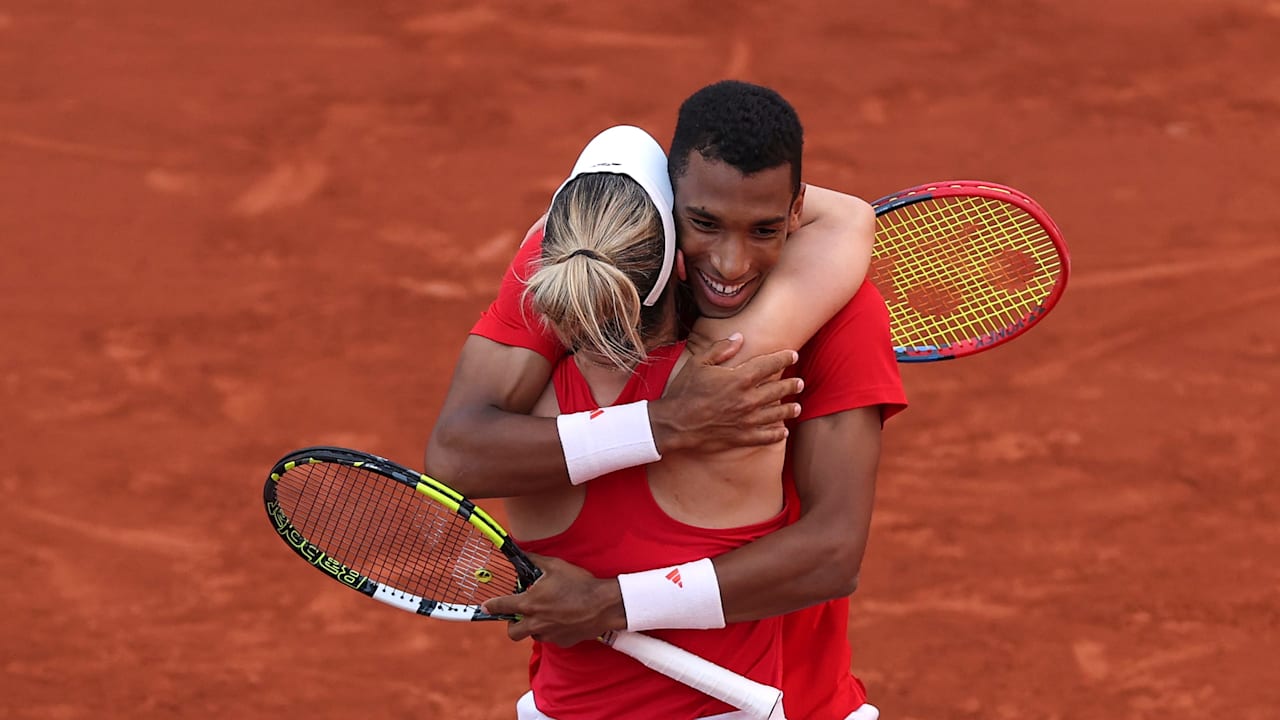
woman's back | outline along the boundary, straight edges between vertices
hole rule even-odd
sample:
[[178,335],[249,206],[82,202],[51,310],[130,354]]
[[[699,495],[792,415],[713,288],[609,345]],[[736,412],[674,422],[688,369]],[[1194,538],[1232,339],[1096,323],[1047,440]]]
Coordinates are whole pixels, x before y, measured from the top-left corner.
[[[781,473],[784,448],[783,442],[755,448],[737,448],[714,453],[668,453],[659,462],[644,466],[654,501],[671,519],[700,528],[732,528],[766,521],[778,515],[782,509]],[[564,531],[572,525],[584,503],[586,486],[570,486],[557,491],[506,500],[513,532],[521,539],[544,538]],[[612,405],[633,376],[631,371],[579,360],[569,355],[562,363],[576,363],[577,369],[600,407]],[[572,410],[560,406],[554,384],[549,386],[533,410],[534,415],[553,417]],[[665,382],[669,382],[692,356],[691,350],[684,348]]]
[[[781,476],[785,447],[783,442],[765,446],[729,449],[712,453],[673,452],[665,454],[660,461],[648,466],[648,481],[655,499],[665,512],[673,518],[697,527],[718,528],[742,526],[767,520],[781,511],[783,499]],[[676,373],[691,359],[692,353],[687,347],[676,367]]]

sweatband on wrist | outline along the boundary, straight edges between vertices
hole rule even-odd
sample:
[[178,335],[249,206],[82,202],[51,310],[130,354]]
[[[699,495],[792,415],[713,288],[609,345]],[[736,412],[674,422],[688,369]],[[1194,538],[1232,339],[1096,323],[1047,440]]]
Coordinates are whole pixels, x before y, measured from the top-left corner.
[[657,629],[716,629],[726,627],[718,582],[713,563],[708,557],[700,560],[671,567],[618,576],[627,623],[627,630],[642,631]]
[[657,450],[649,420],[647,401],[638,402],[558,416],[557,423],[560,440],[571,482],[578,485],[615,471],[658,461],[661,457]]

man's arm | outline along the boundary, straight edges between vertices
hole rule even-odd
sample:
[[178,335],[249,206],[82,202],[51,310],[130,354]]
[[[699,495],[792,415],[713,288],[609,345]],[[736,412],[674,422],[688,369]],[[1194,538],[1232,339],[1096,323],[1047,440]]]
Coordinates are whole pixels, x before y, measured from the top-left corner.
[[[464,344],[446,399],[429,441],[425,462],[426,472],[472,498],[520,496],[562,487],[570,482],[555,418],[535,418],[527,415],[550,379],[551,363],[533,350],[505,345],[472,334]],[[783,421],[798,416],[799,405],[779,401],[801,390],[798,378],[768,380],[795,361],[795,353],[788,350],[760,356],[734,368],[721,366],[742,347],[741,337],[717,342],[692,359],[673,382],[666,397],[649,403],[649,420],[659,453],[686,450],[701,452],[732,447],[776,443],[787,436]]]
[[[794,611],[817,603],[851,594],[855,589],[868,536],[880,450],[881,414],[878,405],[810,419],[800,424],[793,438],[796,484],[803,513],[797,522],[713,559],[726,622],[755,620]],[[517,640],[532,636],[561,645],[571,645],[609,631],[628,627],[617,578],[599,579],[563,561],[539,557],[545,575],[524,594],[487,601],[487,611],[524,615],[521,621],[508,626],[510,638]]]
[[[793,611],[831,599],[847,596],[855,591],[869,532],[881,446],[881,414],[879,406],[850,410],[805,421],[796,428],[793,455],[795,482],[803,514],[797,522],[714,559],[727,622],[759,619]],[[777,557],[788,558],[788,563],[779,563]]]

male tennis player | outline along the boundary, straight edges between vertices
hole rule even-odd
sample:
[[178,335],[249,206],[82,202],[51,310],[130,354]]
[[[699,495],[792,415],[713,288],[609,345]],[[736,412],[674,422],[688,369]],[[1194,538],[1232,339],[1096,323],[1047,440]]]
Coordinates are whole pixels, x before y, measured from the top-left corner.
[[[801,350],[802,414],[794,420],[784,481],[793,524],[714,559],[711,575],[699,571],[697,593],[717,592],[719,617],[690,617],[685,603],[661,586],[671,568],[598,580],[563,563],[542,558],[546,575],[526,595],[490,601],[490,610],[519,611],[526,619],[510,627],[513,639],[535,634],[547,641],[567,644],[612,629],[691,628],[790,613],[784,622],[784,690],[790,715],[811,720],[876,718],[861,683],[851,674],[847,629],[848,595],[854,590],[868,531],[883,420],[905,406],[882,300],[869,283]],[[550,362],[565,351],[538,327],[529,328],[516,290],[535,251],[521,248],[498,299],[472,331],[428,450],[427,465],[468,495],[519,494],[521,485],[549,486],[586,480],[617,468],[656,461],[669,448],[657,442],[661,424],[641,407],[620,414],[622,423],[595,429],[588,419],[562,415],[553,431],[547,421],[522,417],[548,379]],[[670,173],[675,187],[677,224],[688,287],[700,313],[729,318],[749,303],[781,253],[782,237],[776,231],[800,180],[802,131],[793,109],[773,91],[746,83],[724,82],[699,90],[682,105],[670,155]],[[777,187],[759,186],[760,172],[786,163],[791,167],[791,183]],[[507,446],[508,434],[519,454],[493,451]],[[448,469],[469,466],[462,479]],[[484,417],[501,418],[501,424],[486,424]],[[817,222],[799,232],[822,228]]]

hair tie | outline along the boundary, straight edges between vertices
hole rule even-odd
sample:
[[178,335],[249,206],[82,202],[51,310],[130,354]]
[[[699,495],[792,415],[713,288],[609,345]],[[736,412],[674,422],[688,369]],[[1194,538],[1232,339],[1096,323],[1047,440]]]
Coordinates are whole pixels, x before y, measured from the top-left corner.
[[564,258],[565,261],[579,255],[587,257],[591,259],[603,262],[608,262],[607,258],[592,250],[586,248],[582,248],[574,251]]

